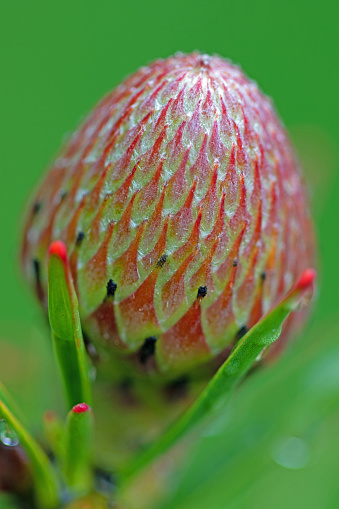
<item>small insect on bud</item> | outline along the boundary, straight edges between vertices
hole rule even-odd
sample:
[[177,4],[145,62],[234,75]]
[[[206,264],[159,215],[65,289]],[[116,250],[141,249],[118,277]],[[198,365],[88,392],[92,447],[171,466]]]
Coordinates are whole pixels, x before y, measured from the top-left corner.
[[[168,379],[177,377],[200,365],[226,357],[224,353],[292,288],[304,269],[313,265],[314,253],[313,229],[301,174],[288,137],[270,101],[240,69],[221,57],[195,54],[179,54],[164,60],[158,60],[129,77],[98,104],[68,142],[36,192],[27,217],[22,249],[22,261],[26,275],[44,305],[47,291],[47,252],[51,243],[57,239],[66,244],[69,264],[79,304],[82,327],[90,342],[115,356],[120,353],[147,376],[151,368]],[[302,320],[302,315],[295,314],[290,325]]]

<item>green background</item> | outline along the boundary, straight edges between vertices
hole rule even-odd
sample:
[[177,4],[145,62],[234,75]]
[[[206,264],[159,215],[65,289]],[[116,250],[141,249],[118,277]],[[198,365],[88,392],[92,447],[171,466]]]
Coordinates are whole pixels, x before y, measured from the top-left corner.
[[0,376],[18,400],[37,433],[43,409],[58,404],[58,393],[55,389],[55,368],[47,340],[48,332],[34,300],[21,280],[17,253],[24,206],[31,190],[58,149],[65,134],[71,131],[92,105],[130,73],[158,57],[165,57],[178,51],[198,50],[222,55],[241,65],[247,74],[259,83],[264,92],[272,97],[298,149],[310,189],[319,244],[319,280],[317,301],[310,322],[298,341],[277,364],[257,372],[243,384],[232,403],[205,433],[178,470],[175,482],[159,507],[168,509],[231,508],[339,508],[339,408],[338,229],[339,207],[338,150],[339,131],[338,54],[338,27],[339,5],[337,1],[300,0],[279,2],[261,0],[129,1],[87,0],[31,1],[0,1],[0,144],[1,148],[0,185]]

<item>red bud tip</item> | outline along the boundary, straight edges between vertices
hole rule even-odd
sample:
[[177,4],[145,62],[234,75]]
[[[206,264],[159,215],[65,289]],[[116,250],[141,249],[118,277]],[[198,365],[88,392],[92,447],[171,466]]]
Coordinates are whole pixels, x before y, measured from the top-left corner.
[[58,256],[64,263],[67,263],[67,249],[65,244],[61,241],[57,240],[52,243],[49,248],[48,252],[49,256],[54,255]]
[[313,283],[316,278],[316,271],[312,268],[306,268],[302,273],[296,285],[296,289],[303,290],[304,290],[311,287]]
[[83,413],[87,411],[89,411],[92,409],[85,403],[81,403],[76,405],[72,408],[72,411],[75,413]]

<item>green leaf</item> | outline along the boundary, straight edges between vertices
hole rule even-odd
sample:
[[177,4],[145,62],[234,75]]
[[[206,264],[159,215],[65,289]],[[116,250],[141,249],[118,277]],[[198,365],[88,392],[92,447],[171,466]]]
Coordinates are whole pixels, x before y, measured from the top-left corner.
[[66,427],[63,439],[63,447],[64,451],[63,460],[63,470],[66,482],[71,489],[78,494],[84,494],[90,491],[92,486],[91,479],[91,443],[93,423],[91,408],[87,404],[83,403],[74,406],[67,416]]
[[56,354],[63,378],[69,405],[71,407],[83,401],[91,403],[91,394],[86,355],[82,334],[80,319],[78,309],[78,303],[67,259],[66,247],[61,241],[52,242],[49,251],[48,288],[48,304],[49,318]]
[[173,424],[157,442],[139,455],[121,474],[121,484],[123,485],[159,456],[165,452],[213,411],[217,406],[226,402],[242,379],[269,345],[278,339],[283,322],[291,312],[306,304],[313,290],[313,282],[315,278],[315,271],[311,269],[306,269],[295,286],[279,304],[244,335],[242,339],[238,342],[229,356],[194,404],[188,409],[184,415]]
[[32,472],[37,498],[40,506],[45,509],[52,509],[58,506],[58,496],[56,476],[47,456],[39,445],[24,427],[13,411],[8,405],[9,398],[7,392],[0,383],[0,417],[5,420],[7,425],[15,432],[20,444],[26,452],[31,462]]

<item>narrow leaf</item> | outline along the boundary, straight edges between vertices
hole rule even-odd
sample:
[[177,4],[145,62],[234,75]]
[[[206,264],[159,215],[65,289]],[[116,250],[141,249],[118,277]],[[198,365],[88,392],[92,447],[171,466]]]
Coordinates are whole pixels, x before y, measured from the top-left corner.
[[67,419],[65,432],[63,440],[64,450],[64,473],[66,482],[70,488],[77,493],[85,493],[91,491],[91,470],[90,466],[91,456],[91,443],[93,422],[92,421],[92,410],[86,403],[82,403],[75,406],[69,413]]
[[18,418],[8,406],[9,397],[0,384],[0,417],[5,420],[7,425],[14,431],[20,444],[26,452],[31,464],[35,488],[38,501],[40,506],[45,509],[52,509],[58,506],[58,497],[57,484],[55,474],[47,456],[39,445],[24,427]]
[[281,332],[282,323],[291,312],[307,304],[313,292],[313,283],[316,275],[314,269],[306,269],[295,286],[277,306],[246,333],[236,345],[226,361],[220,368],[196,401],[172,427],[153,445],[139,455],[126,469],[121,475],[121,485],[125,483],[159,456],[164,453],[205,417],[221,403],[225,404],[235,388],[254,364],[263,351],[272,343],[277,340]]
[[64,430],[64,423],[56,413],[52,411],[46,411],[43,417],[43,423],[44,433],[48,443],[55,457],[58,459],[60,458],[62,446],[62,438]]
[[69,405],[73,406],[81,401],[91,402],[90,387],[85,349],[84,345],[78,308],[78,303],[67,258],[66,246],[61,241],[54,241],[49,249],[48,294],[48,302],[49,318],[56,354],[63,378]]

